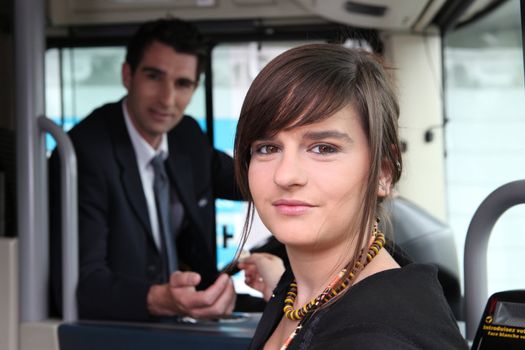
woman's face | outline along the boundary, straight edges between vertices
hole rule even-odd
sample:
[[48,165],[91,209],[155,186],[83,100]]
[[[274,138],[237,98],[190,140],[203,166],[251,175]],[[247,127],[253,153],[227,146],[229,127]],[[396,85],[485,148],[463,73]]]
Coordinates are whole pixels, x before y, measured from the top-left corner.
[[349,105],[328,118],[318,123],[282,131],[268,139],[258,140],[252,144],[252,154],[248,172],[249,186],[255,206],[263,222],[279,241],[290,247],[306,249],[329,249],[350,239],[350,225],[363,202],[370,164],[369,148],[366,136],[356,113],[353,108]]

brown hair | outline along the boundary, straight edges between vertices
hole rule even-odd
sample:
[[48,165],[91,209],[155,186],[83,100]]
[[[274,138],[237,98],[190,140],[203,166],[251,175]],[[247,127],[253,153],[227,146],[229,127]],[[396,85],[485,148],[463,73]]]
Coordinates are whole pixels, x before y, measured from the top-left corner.
[[[330,117],[343,108],[351,104],[361,118],[361,124],[368,140],[371,161],[367,186],[364,193],[362,209],[357,218],[358,227],[354,232],[365,233],[357,236],[356,247],[362,247],[370,238],[370,228],[379,214],[379,204],[381,200],[377,195],[381,171],[390,175],[391,185],[398,181],[401,174],[401,162],[397,122],[399,114],[399,107],[392,83],[380,59],[374,55],[360,50],[350,49],[334,44],[309,44],[288,50],[271,61],[256,77],[247,93],[241,111],[236,133],[234,154],[236,179],[243,195],[249,201],[248,214],[243,232],[242,247],[250,230],[254,210],[248,182],[248,171],[251,155],[251,146],[254,141],[274,135],[281,130],[315,123]],[[359,249],[355,249],[353,258],[349,262],[351,267],[359,257]]]
[[206,48],[202,37],[198,29],[192,23],[174,18],[166,18],[147,22],[141,25],[128,42],[126,53],[126,63],[128,63],[133,74],[135,72],[143,57],[145,52],[154,42],[158,42],[168,46],[179,53],[183,53],[193,55],[197,57],[197,65],[196,80],[199,80],[199,76],[205,70],[206,56]]

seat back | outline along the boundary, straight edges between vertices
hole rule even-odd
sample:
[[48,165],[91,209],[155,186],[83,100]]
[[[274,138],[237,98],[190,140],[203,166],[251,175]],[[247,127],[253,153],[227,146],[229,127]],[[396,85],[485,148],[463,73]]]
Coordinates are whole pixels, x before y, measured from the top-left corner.
[[385,206],[391,212],[393,232],[386,231],[389,238],[407,254],[413,262],[435,264],[438,268],[438,278],[443,287],[445,296],[457,320],[464,320],[463,311],[458,258],[454,235],[450,227],[431,215],[427,211],[413,203],[401,197],[397,197]]

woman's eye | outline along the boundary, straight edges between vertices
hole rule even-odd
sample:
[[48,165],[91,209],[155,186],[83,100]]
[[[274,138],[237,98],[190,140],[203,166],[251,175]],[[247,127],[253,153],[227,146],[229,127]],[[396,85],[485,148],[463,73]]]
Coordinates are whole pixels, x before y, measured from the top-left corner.
[[315,146],[310,149],[313,153],[322,154],[328,154],[335,153],[338,151],[337,148],[331,145],[324,144],[320,144]]
[[261,154],[270,154],[278,152],[278,147],[277,147],[273,145],[260,145],[255,148],[256,153]]

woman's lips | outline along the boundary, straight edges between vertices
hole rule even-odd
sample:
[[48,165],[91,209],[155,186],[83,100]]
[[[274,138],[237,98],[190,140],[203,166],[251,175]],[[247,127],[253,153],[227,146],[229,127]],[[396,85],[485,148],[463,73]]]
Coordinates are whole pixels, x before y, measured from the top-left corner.
[[289,216],[297,216],[302,215],[306,213],[316,206],[306,202],[298,200],[290,200],[282,199],[273,202],[272,204],[277,210],[281,214]]

